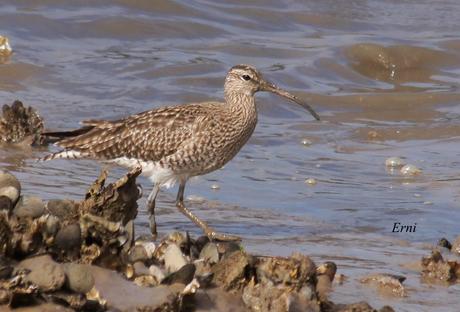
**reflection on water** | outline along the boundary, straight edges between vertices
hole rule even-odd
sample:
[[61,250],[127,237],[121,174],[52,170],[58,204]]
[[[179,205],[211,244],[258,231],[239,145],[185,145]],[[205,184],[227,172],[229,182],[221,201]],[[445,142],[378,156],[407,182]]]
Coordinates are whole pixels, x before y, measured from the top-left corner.
[[[272,95],[257,95],[260,118],[255,134],[238,156],[223,169],[203,177],[194,178],[187,191],[191,198],[205,198],[190,201],[191,209],[221,230],[246,237],[250,248],[255,252],[287,254],[297,249],[315,257],[317,261],[336,260],[340,272],[350,276],[349,282],[335,290],[334,295],[339,301],[356,301],[355,289],[359,290],[360,298],[378,306],[388,303],[403,310],[421,310],[420,305],[437,305],[437,311],[446,310],[459,297],[448,295],[459,287],[431,289],[419,282],[417,273],[400,265],[416,260],[427,253],[427,243],[433,243],[442,236],[450,238],[458,234],[460,186],[458,172],[460,56],[459,24],[460,4],[455,0],[429,1],[253,1],[249,4],[245,1],[99,1],[94,6],[59,1],[5,0],[0,5],[0,30],[8,37],[15,52],[0,68],[0,93],[5,104],[17,99],[37,108],[51,129],[70,129],[78,126],[78,121],[91,118],[115,118],[165,105],[222,98],[224,73],[234,64],[249,63],[259,68],[270,80],[308,100],[319,112],[324,121],[316,122],[304,111]],[[14,172],[22,182],[24,191],[49,199],[64,196],[80,200],[88,186],[98,175],[101,165],[87,160],[37,163],[33,160],[48,151],[10,147],[0,150],[0,166]],[[402,274],[408,277],[409,297],[396,301],[378,298],[358,283],[358,278],[372,270]],[[179,229],[199,233],[173,206],[174,192],[162,192],[158,210],[160,231]],[[399,156],[424,170],[421,176],[410,179],[385,171],[384,160],[391,156]],[[417,223],[417,232],[406,235],[390,233],[395,221],[410,224]],[[147,231],[145,212],[140,212],[137,222],[139,231]],[[113,178],[123,175],[123,169],[115,168],[110,172]],[[303,183],[309,176],[319,182],[312,186]],[[145,190],[151,187],[146,179],[140,179]],[[305,139],[312,141],[310,147],[300,143]],[[217,182],[219,190],[210,189]]]

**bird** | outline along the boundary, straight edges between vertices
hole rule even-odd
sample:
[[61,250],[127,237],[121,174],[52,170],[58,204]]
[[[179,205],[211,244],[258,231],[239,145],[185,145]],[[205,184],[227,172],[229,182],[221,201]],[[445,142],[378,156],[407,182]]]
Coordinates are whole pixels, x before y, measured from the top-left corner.
[[192,177],[206,174],[221,168],[237,154],[254,132],[258,119],[258,115],[255,100],[255,93],[262,91],[270,92],[290,100],[305,108],[317,120],[321,119],[311,106],[304,101],[263,78],[262,74],[253,66],[242,64],[231,67],[227,74],[224,83],[224,102],[211,101],[156,108],[117,120],[91,120],[81,121],[82,127],[75,130],[59,132],[46,132],[42,135],[55,138],[55,144],[63,149],[47,155],[41,160],[88,158],[116,164],[128,168],[141,167],[143,175],[147,176],[154,184],[147,201],[150,230],[153,236],[157,236],[157,227],[155,217],[155,202],[160,189],[169,187],[179,184],[176,200],[176,208],[202,229],[206,236],[212,240],[221,241],[230,241],[241,240],[238,236],[218,232],[190,211],[184,204],[184,192],[187,181]]

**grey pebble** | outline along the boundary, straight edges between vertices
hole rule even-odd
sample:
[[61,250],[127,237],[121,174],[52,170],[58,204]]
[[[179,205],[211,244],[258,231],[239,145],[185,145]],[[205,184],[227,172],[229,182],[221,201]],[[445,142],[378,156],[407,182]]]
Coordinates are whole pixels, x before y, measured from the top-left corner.
[[6,196],[11,199],[11,201],[15,204],[18,199],[20,195],[21,191],[21,186],[19,182],[15,176],[9,173],[0,170],[0,196]]
[[70,250],[80,246],[81,244],[81,232],[79,224],[75,223],[76,224],[71,224],[67,226],[62,227],[57,233],[55,239],[55,244],[58,248],[66,250]]
[[37,218],[43,215],[45,211],[45,204],[41,198],[34,196],[24,196],[20,198],[20,199],[13,211],[13,212],[17,217],[24,218],[24,217]]
[[67,263],[69,264],[64,265],[64,270],[67,278],[66,281],[66,287],[71,290],[75,292],[84,294],[88,292],[93,288],[95,281],[90,269],[88,265],[72,263]]
[[53,291],[60,289],[64,284],[66,278],[64,270],[61,264],[57,263],[48,255],[42,255],[44,256],[33,257],[22,261],[17,265],[17,269],[25,269],[30,271],[25,277],[26,280],[38,286],[39,290],[44,292]]

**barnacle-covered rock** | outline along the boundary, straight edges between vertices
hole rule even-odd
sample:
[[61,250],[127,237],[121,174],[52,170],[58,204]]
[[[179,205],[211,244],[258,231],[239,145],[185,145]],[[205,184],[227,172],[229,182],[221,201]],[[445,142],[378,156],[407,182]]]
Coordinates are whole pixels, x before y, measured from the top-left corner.
[[44,129],[43,119],[39,115],[36,110],[30,107],[24,107],[23,103],[19,101],[15,101],[11,106],[5,104],[2,109],[2,116],[0,119],[0,143],[24,143],[28,145],[41,145],[45,144],[44,138],[41,135]]
[[128,174],[117,181],[106,186],[104,185],[107,178],[107,171],[104,170],[90,188],[86,195],[86,199],[80,204],[80,209],[83,214],[86,213],[101,217],[111,222],[121,222],[123,226],[129,221],[135,218],[137,214],[137,200],[140,195],[139,190],[136,184],[136,178],[141,172],[141,168],[135,168],[128,173]]

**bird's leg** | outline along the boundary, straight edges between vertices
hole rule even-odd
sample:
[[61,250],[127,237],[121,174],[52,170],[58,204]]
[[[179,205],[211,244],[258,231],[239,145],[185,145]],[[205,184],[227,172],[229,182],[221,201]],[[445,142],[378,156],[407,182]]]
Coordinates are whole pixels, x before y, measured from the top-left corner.
[[178,192],[176,200],[176,205],[179,210],[186,216],[203,230],[210,240],[227,241],[240,241],[241,238],[232,235],[222,234],[218,233],[205,222],[200,219],[195,215],[187,208],[185,207],[184,202],[184,195],[185,185],[186,181],[181,181],[180,183]]
[[154,213],[155,207],[155,201],[160,189],[159,185],[155,184],[151,192],[148,197],[147,203],[148,207],[149,219],[149,223],[152,236],[153,236],[155,240],[157,236],[157,231],[155,217],[155,211]]

